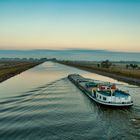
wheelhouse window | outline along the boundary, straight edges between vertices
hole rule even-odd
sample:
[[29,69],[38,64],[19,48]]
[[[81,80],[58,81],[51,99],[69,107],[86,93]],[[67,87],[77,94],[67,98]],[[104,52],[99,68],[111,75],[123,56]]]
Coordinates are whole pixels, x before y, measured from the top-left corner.
[[106,100],[106,97],[103,97],[103,100]]

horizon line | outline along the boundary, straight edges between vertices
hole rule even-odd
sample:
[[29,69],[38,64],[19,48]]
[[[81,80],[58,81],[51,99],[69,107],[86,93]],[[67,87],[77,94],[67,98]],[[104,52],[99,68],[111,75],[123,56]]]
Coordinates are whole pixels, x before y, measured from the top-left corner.
[[86,48],[88,49],[82,48],[65,48],[61,49],[63,48],[59,49],[48,49],[50,48],[46,49],[4,49],[0,48],[0,51],[98,51],[111,52],[126,53],[140,53],[140,50],[139,52],[137,51],[128,51],[114,50],[100,49],[94,49]]

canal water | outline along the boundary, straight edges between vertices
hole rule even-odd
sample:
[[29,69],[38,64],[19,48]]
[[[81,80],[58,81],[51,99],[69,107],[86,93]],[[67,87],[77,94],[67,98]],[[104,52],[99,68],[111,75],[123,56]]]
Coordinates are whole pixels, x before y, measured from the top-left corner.
[[[99,140],[97,139],[106,140],[136,140],[140,139],[140,87],[135,86],[120,82],[107,77],[87,72],[74,68],[51,62],[47,62],[24,72],[0,84],[0,140],[66,140]],[[129,90],[130,93],[134,102],[134,106],[130,108],[115,109],[111,108],[105,107],[98,105],[91,100],[83,93],[78,89],[67,79],[67,75],[72,73],[76,73],[80,74],[85,77],[105,81],[116,83],[120,87],[125,90]]]

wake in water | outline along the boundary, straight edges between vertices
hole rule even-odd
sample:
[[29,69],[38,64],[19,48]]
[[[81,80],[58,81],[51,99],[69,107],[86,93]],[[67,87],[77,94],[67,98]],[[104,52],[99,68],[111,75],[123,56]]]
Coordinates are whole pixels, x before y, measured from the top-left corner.
[[140,107],[136,105],[130,110],[126,109],[113,110],[108,108],[104,108],[97,105],[86,96],[73,85],[67,78],[64,78],[39,87],[18,96],[8,98],[0,102],[0,139],[8,140],[35,139],[33,140],[44,139],[50,140],[63,139],[74,139],[78,140],[93,139],[122,139],[120,138],[129,139],[138,139],[140,136],[139,115],[140,111]]
[[31,98],[38,95],[39,94],[43,94],[43,92],[47,91],[48,87],[49,88],[57,82],[62,80],[64,79],[60,79],[60,80],[55,81],[48,84],[44,85],[40,87],[38,87],[34,89],[27,92],[23,93],[22,94],[18,96],[10,97],[3,99],[3,101],[0,101],[1,106],[3,104],[11,103],[14,102],[14,103],[18,101],[23,101],[21,100],[25,101],[27,98]]
[[[29,139],[41,139],[43,138],[52,139],[52,137],[55,137],[55,132],[57,137],[61,137],[57,133],[56,129],[58,124],[61,124],[61,119],[63,120],[64,122],[63,116],[68,117],[65,113],[62,117],[60,120],[62,110],[66,113],[66,108],[71,110],[74,106],[66,103],[70,100],[70,99],[74,101],[73,97],[67,96],[67,92],[68,94],[70,90],[71,92],[71,86],[69,86],[69,81],[65,78],[37,88],[23,94],[15,97],[11,97],[4,101],[0,102],[0,114],[1,112],[0,119],[0,138],[5,139],[21,139],[26,137]],[[49,130],[50,128],[54,129],[54,131]]]

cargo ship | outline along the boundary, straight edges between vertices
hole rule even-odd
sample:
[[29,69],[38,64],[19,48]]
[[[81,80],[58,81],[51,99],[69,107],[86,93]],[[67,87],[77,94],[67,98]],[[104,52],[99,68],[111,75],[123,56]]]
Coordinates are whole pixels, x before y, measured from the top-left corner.
[[82,91],[89,97],[97,103],[98,103],[102,105],[118,107],[126,107],[134,105],[130,95],[127,91],[119,90],[121,89],[117,88],[116,84],[106,82],[96,81],[98,80],[88,79],[83,77],[78,74],[70,74],[72,75],[68,75],[68,79]]

